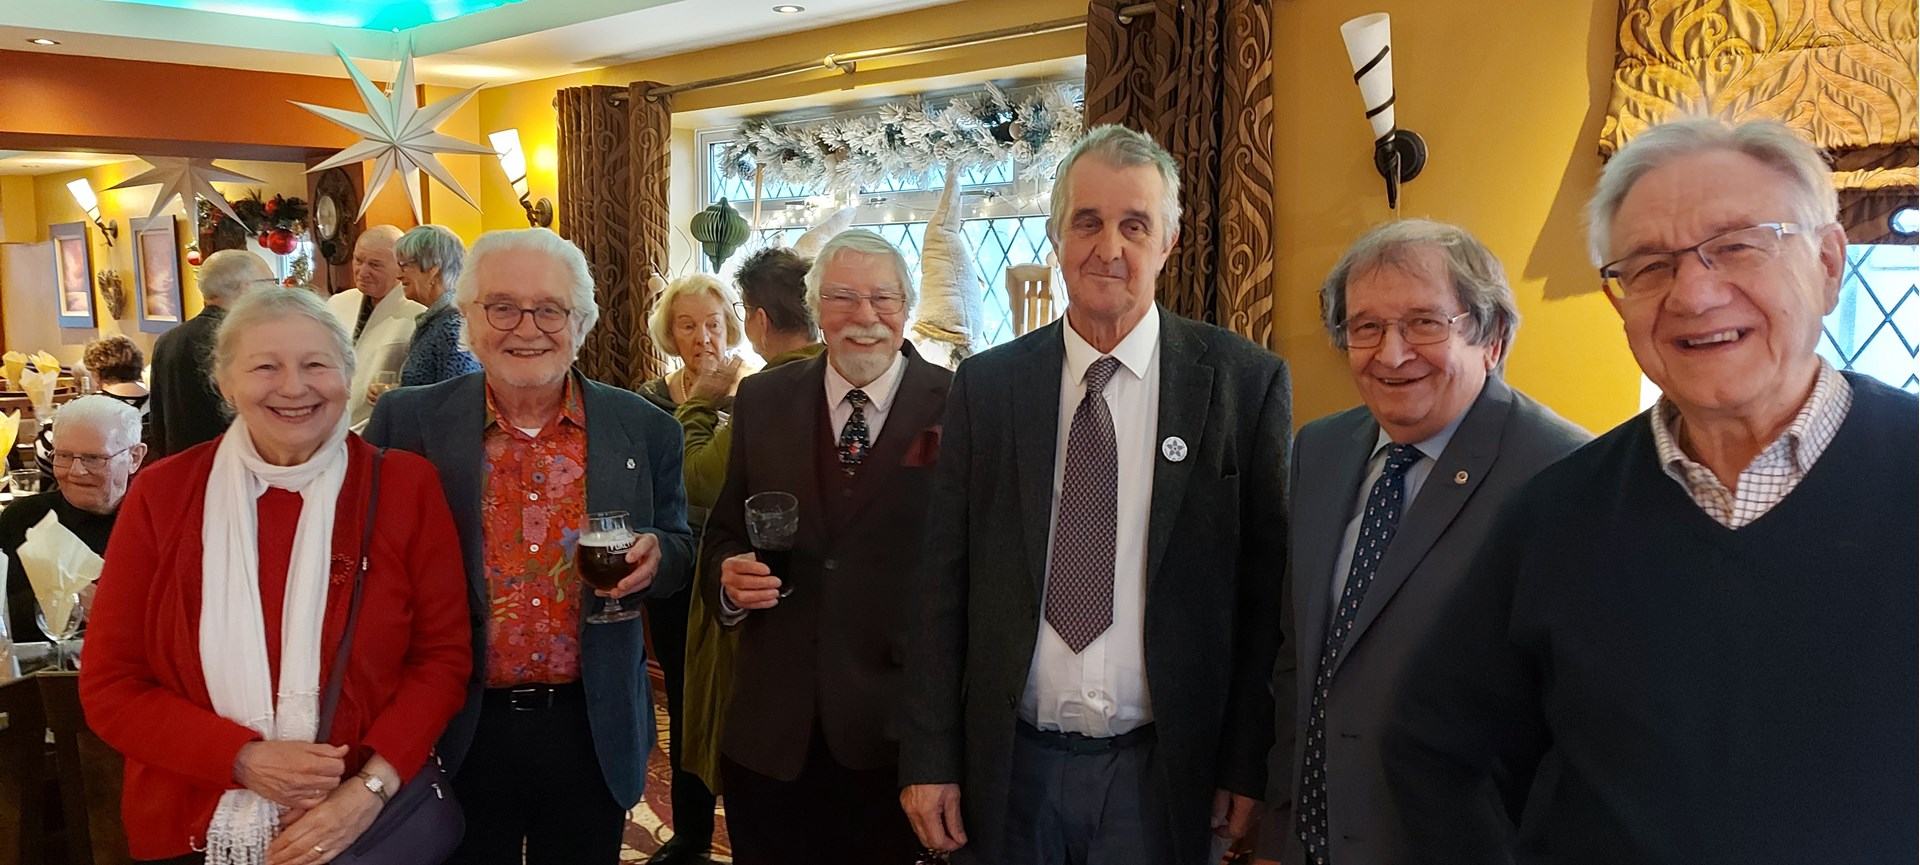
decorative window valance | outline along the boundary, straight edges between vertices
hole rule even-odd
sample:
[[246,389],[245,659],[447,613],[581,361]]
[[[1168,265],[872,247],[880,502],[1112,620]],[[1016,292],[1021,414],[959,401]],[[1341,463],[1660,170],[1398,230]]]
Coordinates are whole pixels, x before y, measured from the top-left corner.
[[1915,166],[1920,159],[1920,92],[1915,69],[1920,42],[1915,0],[1622,0],[1610,110],[1601,134],[1600,152],[1607,157],[1645,127],[1679,116],[1702,113],[1734,121],[1774,118],[1803,131],[1835,160],[1835,182],[1847,209],[1863,197],[1895,202],[1910,195],[1920,178]]

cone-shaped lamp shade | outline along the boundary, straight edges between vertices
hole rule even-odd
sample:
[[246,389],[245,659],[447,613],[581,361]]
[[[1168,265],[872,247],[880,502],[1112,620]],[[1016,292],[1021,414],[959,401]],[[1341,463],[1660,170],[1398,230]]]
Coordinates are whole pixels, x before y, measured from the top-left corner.
[[1395,130],[1394,101],[1395,95],[1392,70],[1390,21],[1387,13],[1373,13],[1350,20],[1341,26],[1341,32],[1376,142]]

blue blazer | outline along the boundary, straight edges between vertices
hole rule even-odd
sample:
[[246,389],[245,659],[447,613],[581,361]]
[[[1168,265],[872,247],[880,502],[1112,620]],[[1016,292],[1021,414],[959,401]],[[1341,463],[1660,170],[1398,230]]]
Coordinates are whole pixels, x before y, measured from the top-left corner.
[[[682,475],[681,427],[672,417],[633,393],[575,375],[587,419],[587,510],[625,510],[635,528],[658,536],[663,560],[653,584],[641,597],[672,595],[689,581],[692,548]],[[460,536],[468,583],[475,659],[485,659],[487,588],[483,574],[482,525],[483,436],[486,412],[485,372],[477,372],[429,386],[394,389],[380,398],[364,435],[370,443],[420,453],[436,466]],[[609,624],[582,624],[581,663],[591,729],[605,782],[624,808],[632,808],[642,797],[648,755],[656,735],[641,619]],[[477,728],[485,677],[484,661],[476,660],[465,706],[444,732],[437,751],[456,776]],[[605,604],[591,601],[583,606],[583,617]]]

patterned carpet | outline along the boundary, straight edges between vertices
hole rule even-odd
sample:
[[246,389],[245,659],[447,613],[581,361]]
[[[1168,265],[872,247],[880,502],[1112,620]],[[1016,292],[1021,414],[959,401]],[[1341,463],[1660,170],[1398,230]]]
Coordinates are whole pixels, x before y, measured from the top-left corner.
[[[670,772],[666,747],[668,719],[663,707],[656,709],[657,735],[659,743],[650,755],[647,786],[643,801],[629,816],[621,861],[642,862],[671,837]],[[724,813],[722,806],[716,811],[713,862],[731,863]],[[656,694],[660,684],[656,678]]]

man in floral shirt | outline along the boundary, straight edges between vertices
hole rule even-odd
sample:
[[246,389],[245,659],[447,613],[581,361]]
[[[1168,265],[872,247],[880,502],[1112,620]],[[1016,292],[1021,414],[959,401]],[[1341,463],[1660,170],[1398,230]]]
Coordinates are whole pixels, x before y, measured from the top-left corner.
[[[636,605],[646,594],[670,595],[687,583],[691,557],[678,422],[636,395],[574,374],[571,365],[598,316],[588,264],[577,248],[546,229],[492,232],[475,242],[453,295],[482,371],[430,386],[398,389],[381,398],[366,434],[370,442],[421,452],[435,463],[461,535],[473,615],[475,673],[466,707],[449,726],[438,751],[451,769],[467,819],[467,833],[452,862],[472,865],[522,862],[538,865],[614,865],[619,857],[626,812],[640,800],[654,728],[641,619],[595,623],[588,616]],[[597,592],[579,578],[572,561],[586,513],[623,510],[638,538],[625,557],[632,571],[611,590]]]

